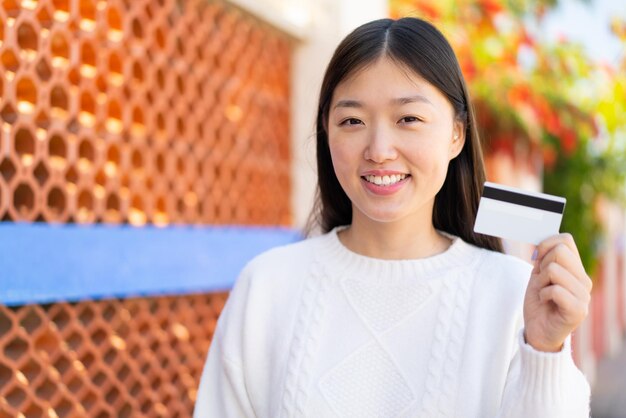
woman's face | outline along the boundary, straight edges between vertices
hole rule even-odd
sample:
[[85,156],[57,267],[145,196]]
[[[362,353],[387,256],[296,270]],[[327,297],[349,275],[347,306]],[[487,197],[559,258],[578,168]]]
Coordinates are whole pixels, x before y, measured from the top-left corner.
[[465,141],[463,124],[455,120],[452,106],[441,92],[418,75],[386,58],[381,58],[370,66],[353,74],[340,83],[334,91],[329,112],[328,129],[329,145],[334,169],[340,184],[353,204],[353,223],[362,220],[381,222],[409,221],[414,222],[432,222],[432,213],[435,196],[444,183],[449,161],[459,154]]

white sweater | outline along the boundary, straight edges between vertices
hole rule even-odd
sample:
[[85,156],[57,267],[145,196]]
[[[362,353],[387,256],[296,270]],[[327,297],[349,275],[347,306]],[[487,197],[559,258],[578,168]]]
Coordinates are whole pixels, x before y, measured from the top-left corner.
[[576,418],[589,416],[590,386],[572,361],[569,337],[561,353],[539,353],[523,341],[523,299],[532,266],[516,258],[473,246],[456,237],[446,252],[423,260],[380,260],[359,255],[342,246],[335,229],[328,234],[268,251],[249,262],[234,287],[218,323],[198,392],[194,417],[228,418],[235,417],[279,418],[304,417],[318,418],[331,417],[379,418],[388,417],[473,417]]

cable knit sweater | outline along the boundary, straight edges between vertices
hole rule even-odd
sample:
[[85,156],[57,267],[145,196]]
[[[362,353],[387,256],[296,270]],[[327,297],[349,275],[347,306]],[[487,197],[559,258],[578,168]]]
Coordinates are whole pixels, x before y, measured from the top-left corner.
[[342,246],[336,229],[325,235],[268,251],[251,261],[241,274],[220,317],[197,394],[195,417],[227,418],[346,417],[473,417],[576,418],[589,416],[589,384],[572,361],[569,337],[560,353],[544,353],[535,350],[523,340],[523,298],[532,267],[519,259],[473,246],[456,237],[447,251],[429,258],[413,260],[382,260],[359,255]]

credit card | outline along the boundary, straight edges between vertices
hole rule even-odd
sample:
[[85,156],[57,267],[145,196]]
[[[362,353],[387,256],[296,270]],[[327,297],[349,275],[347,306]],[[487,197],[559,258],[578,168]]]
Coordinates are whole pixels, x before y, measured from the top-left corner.
[[474,232],[537,245],[546,238],[558,234],[566,202],[565,198],[542,193],[527,191],[490,182],[485,182],[482,196],[480,200],[474,228]]

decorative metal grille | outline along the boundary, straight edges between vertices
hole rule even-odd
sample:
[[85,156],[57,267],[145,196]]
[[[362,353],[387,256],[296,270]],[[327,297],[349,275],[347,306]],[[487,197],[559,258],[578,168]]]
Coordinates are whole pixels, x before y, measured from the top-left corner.
[[227,298],[227,294],[204,295],[81,302],[74,304],[30,305],[12,309],[0,305],[0,417],[100,417],[190,417],[192,412],[199,380],[218,317]]
[[[222,1],[177,0],[21,0],[0,3],[0,137],[0,221],[34,221],[59,223],[200,224],[289,224],[289,82],[291,43],[287,37]],[[227,294],[201,295],[34,305],[11,308],[0,305],[0,417],[129,417],[143,416],[190,417],[199,380],[215,325]]]
[[159,0],[108,1],[70,0],[24,1],[1,2],[0,11],[0,62],[4,75],[0,80],[0,219],[52,222],[158,224],[174,223],[289,224],[289,64],[291,45],[288,38],[223,2]]

